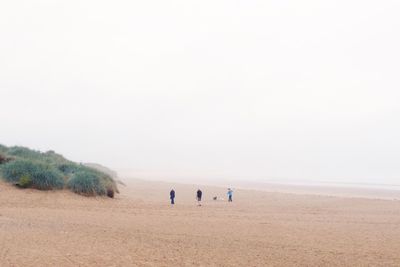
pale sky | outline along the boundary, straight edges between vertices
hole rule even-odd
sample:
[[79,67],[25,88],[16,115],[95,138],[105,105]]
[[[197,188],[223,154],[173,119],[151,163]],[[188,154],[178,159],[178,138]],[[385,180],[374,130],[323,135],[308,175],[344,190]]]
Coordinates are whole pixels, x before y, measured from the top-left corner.
[[7,145],[21,145],[42,150],[54,150],[75,161],[97,162],[116,169],[205,177],[226,177],[253,180],[267,179],[320,180],[357,182],[400,183],[400,1],[302,1],[294,0],[250,1],[189,1],[118,1],[71,0],[70,1],[0,1],[0,143]]

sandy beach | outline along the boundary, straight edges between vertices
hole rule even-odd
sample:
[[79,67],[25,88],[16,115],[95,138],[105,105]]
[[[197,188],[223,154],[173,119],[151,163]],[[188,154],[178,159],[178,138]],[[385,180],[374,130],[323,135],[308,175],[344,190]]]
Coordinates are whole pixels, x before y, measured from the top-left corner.
[[[199,186],[135,180],[128,180],[126,187],[120,186],[121,193],[115,199],[83,197],[66,191],[45,192],[28,189],[20,190],[0,182],[0,266],[323,266],[400,266],[400,201],[362,198],[339,197],[246,190],[235,190],[233,203],[211,200],[215,194],[226,199],[224,187],[200,186],[204,193],[204,202],[202,207],[196,206],[195,192]],[[176,188],[176,206],[169,205],[169,189]]]

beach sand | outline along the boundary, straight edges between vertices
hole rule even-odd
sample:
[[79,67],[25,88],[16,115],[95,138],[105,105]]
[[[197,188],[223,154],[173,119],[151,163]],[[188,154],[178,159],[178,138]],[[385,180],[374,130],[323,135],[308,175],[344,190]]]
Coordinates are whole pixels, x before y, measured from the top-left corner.
[[[400,201],[376,199],[326,196],[311,194],[298,194],[235,189],[233,203],[226,202],[226,188],[133,180],[125,181],[127,186],[120,186],[121,193],[115,199],[82,197],[67,191],[45,192],[28,189],[21,190],[0,182],[0,266],[233,266],[400,266]],[[201,207],[196,206],[195,191],[200,187],[203,191],[204,201]],[[177,195],[175,207],[169,204],[169,189],[174,186]],[[225,201],[212,201],[213,196],[223,197]]]

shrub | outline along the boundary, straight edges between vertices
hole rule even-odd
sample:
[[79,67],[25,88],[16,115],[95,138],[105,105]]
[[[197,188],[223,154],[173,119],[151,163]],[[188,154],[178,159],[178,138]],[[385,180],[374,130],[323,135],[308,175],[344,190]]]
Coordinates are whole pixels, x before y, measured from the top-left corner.
[[99,173],[101,181],[103,185],[108,191],[112,191],[118,193],[119,193],[115,180],[109,176],[102,173]]
[[64,182],[63,175],[56,169],[54,167],[43,164],[40,164],[40,165],[34,174],[32,175],[33,185],[35,188],[43,190],[56,189],[62,189],[64,186]]
[[94,172],[85,170],[81,170],[76,173],[73,176],[68,182],[67,184],[68,188],[74,192],[79,194],[91,196],[94,195],[105,195],[106,193],[106,189],[102,183],[101,182],[99,176]]
[[2,173],[5,180],[12,183],[17,183],[22,176],[27,175],[34,172],[36,167],[35,168],[35,164],[29,161],[23,160],[16,160],[11,162],[10,162],[2,166]]
[[63,177],[59,171],[53,167],[40,162],[36,162],[31,160],[23,160],[19,159],[5,164],[2,168],[2,173],[5,180],[15,184],[19,184],[21,178],[25,176],[29,177],[31,181],[31,187],[43,190],[58,189],[63,188],[64,184]]
[[31,187],[32,183],[32,180],[30,176],[28,175],[25,175],[21,176],[18,183],[17,182],[17,186],[24,188],[26,188]]

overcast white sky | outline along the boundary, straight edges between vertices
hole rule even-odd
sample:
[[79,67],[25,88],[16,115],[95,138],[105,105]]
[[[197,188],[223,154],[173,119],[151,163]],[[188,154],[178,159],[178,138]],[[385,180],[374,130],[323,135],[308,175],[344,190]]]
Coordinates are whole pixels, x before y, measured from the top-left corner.
[[207,177],[228,177],[253,180],[267,178],[327,180],[334,181],[400,183],[400,1],[304,1],[292,0],[234,1],[189,1],[100,1],[96,0],[42,1],[13,1],[0,1],[0,143],[7,145],[22,145],[42,150],[52,149],[76,161],[98,162],[116,169]]

